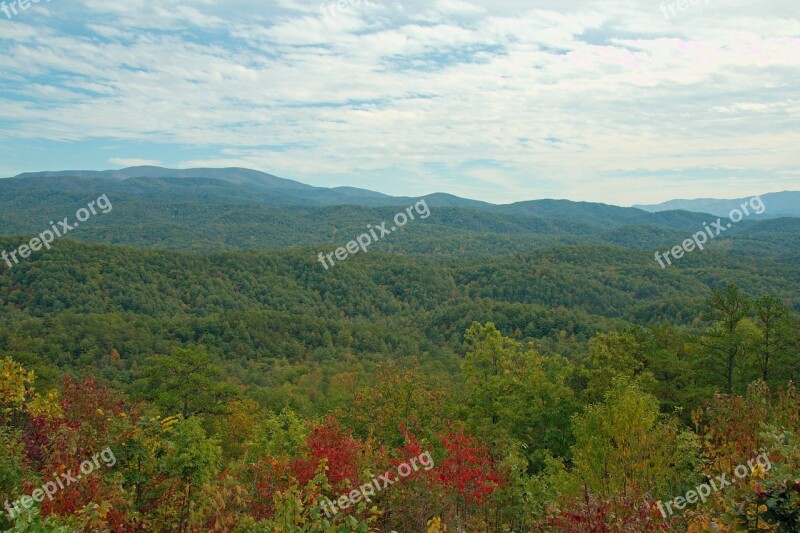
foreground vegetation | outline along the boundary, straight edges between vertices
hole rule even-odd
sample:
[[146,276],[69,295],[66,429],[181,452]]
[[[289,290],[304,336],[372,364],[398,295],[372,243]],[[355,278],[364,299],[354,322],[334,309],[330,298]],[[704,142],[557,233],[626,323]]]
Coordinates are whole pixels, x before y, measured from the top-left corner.
[[[226,383],[205,352],[178,349],[170,355],[155,357],[142,370],[142,398],[127,398],[89,376],[79,382],[67,377],[58,391],[35,391],[35,375],[8,357],[0,362],[0,406],[2,415],[0,489],[12,500],[41,486],[51,474],[74,469],[99,449],[110,448],[116,456],[116,464],[58,492],[5,525],[15,531],[130,530],[167,531],[551,531],[754,531],[796,531],[800,524],[800,415],[800,398],[792,385],[771,391],[763,381],[752,384],[743,396],[716,394],[691,413],[690,426],[680,410],[665,412],[663,408],[682,387],[667,387],[651,369],[656,353],[666,356],[662,348],[643,342],[642,331],[598,335],[590,344],[589,366],[541,356],[536,350],[501,335],[492,324],[475,324],[467,331],[462,368],[464,387],[456,391],[423,375],[418,368],[381,368],[375,386],[358,390],[347,406],[313,420],[286,408],[276,414],[249,397],[245,388]],[[323,497],[332,501],[425,450],[431,453],[436,465],[383,488],[369,504],[363,502],[329,518],[320,506]],[[709,500],[674,516],[662,517],[655,500],[669,500],[700,484],[756,457],[766,452],[771,468],[757,468],[748,479],[712,494]],[[712,346],[724,332],[716,326],[703,341]],[[777,342],[774,354],[786,347]]]
[[[664,274],[629,251],[599,247],[565,247],[503,259],[429,260],[370,254],[325,275],[306,252],[197,256],[62,242],[48,254],[2,274],[0,329],[0,496],[12,502],[108,446],[118,460],[37,504],[12,521],[6,513],[0,525],[16,531],[91,530],[135,531],[685,531],[733,530],[797,531],[800,508],[800,408],[793,384],[799,374],[798,274],[790,256],[774,256],[768,269],[754,258],[729,257],[728,285],[718,283],[706,255]],[[416,472],[336,515],[327,517],[319,501],[334,500],[425,450],[430,452],[436,467]],[[656,502],[669,501],[757,456],[765,449],[772,465],[671,516],[663,517]]]

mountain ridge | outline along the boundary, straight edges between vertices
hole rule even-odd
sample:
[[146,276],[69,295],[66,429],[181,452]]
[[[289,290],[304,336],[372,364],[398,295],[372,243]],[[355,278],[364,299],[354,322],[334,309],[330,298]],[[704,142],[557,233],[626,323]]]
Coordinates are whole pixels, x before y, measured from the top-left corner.
[[[155,166],[136,166],[113,170],[96,171],[80,170],[25,172],[7,179],[68,178],[103,179],[122,181],[148,179],[209,179],[222,181],[239,186],[249,186],[262,190],[254,197],[288,205],[358,205],[377,207],[406,204],[421,197],[398,197],[366,189],[348,186],[318,187],[256,170],[241,167],[173,169]],[[675,199],[657,204],[638,204],[628,207],[600,202],[581,202],[563,199],[535,199],[503,204],[499,204],[459,197],[450,193],[436,192],[421,196],[435,207],[462,207],[514,214],[535,214],[539,216],[568,207],[578,213],[584,207],[593,206],[610,214],[618,209],[633,209],[649,213],[659,213],[667,211],[682,211],[724,216],[747,200],[746,198],[732,200],[709,198],[690,200]],[[800,191],[782,191],[760,194],[769,208],[761,215],[753,215],[754,218],[800,217]],[[270,192],[265,197],[264,190]],[[248,192],[242,196],[251,196]]]
[[[718,216],[726,217],[734,209],[738,208],[744,203],[748,201],[752,198],[726,199],[709,198],[689,199],[675,199],[657,204],[639,204],[632,206],[649,212],[659,212],[677,210],[684,210],[696,212],[704,212]],[[800,217],[800,191],[786,191],[766,193],[758,195],[764,202],[766,209],[762,215],[756,215],[762,218],[773,218],[785,216]]]
[[[47,221],[70,214],[66,206],[79,206],[105,193],[114,205],[114,215],[98,217],[74,234],[75,239],[152,248],[165,248],[209,252],[227,249],[286,249],[296,247],[336,247],[364,232],[368,225],[386,221],[404,209],[420,201],[420,197],[394,197],[352,187],[330,189],[291,185],[255,171],[218,169],[214,177],[192,177],[207,173],[203,170],[188,170],[172,177],[151,177],[170,172],[154,167],[136,167],[129,171],[89,172],[81,176],[62,177],[81,172],[27,173],[21,177],[0,180],[0,234],[34,235],[47,226]],[[464,199],[447,193],[436,193],[422,197],[435,215],[404,227],[404,239],[384,239],[374,249],[395,253],[475,256],[518,253],[542,247],[587,243],[610,244],[628,249],[667,248],[703,228],[713,215],[686,211],[649,212],[635,208],[565,200],[534,200],[503,205]],[[742,220],[735,231],[720,237],[721,245],[729,236],[740,242],[742,251],[765,247],[783,251],[800,249],[800,218],[786,218],[764,227],[765,220]],[[231,171],[236,182],[221,179]],[[266,176],[261,186],[251,183]],[[149,177],[128,177],[146,173]]]

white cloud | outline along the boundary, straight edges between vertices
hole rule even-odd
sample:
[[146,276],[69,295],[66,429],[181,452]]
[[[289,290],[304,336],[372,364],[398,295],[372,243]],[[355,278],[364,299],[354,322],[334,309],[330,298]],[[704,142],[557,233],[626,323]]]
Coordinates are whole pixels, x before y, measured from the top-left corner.
[[[715,1],[667,21],[654,5],[626,0],[587,1],[445,0],[384,3],[355,0],[325,17],[318,1],[284,0],[267,4],[253,0],[233,0],[222,5],[209,1],[82,0],[82,11],[69,11],[69,24],[54,16],[35,28],[24,16],[4,25],[0,43],[8,53],[0,56],[0,78],[7,88],[0,98],[0,138],[5,144],[43,141],[92,142],[101,138],[167,149],[176,146],[207,148],[209,156],[181,158],[167,164],[237,164],[321,185],[349,184],[400,194],[418,194],[434,184],[441,190],[502,201],[549,196],[626,203],[661,201],[675,196],[712,195],[733,175],[711,170],[726,168],[759,176],[736,185],[767,190],[785,186],[798,164],[800,104],[795,89],[800,69],[800,20],[779,0],[757,4]],[[675,191],[676,178],[686,190]]]

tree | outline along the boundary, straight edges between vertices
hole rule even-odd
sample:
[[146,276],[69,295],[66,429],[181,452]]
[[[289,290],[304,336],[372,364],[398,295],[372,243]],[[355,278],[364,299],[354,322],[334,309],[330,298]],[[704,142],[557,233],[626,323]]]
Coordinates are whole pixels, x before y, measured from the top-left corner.
[[422,370],[417,363],[412,370],[398,371],[380,368],[377,373],[377,382],[373,387],[365,388],[357,392],[353,401],[353,405],[342,413],[343,418],[358,428],[363,436],[373,436],[386,445],[397,446],[404,442],[406,432],[410,431],[417,435],[429,436],[442,426],[445,392],[437,383],[429,384]]
[[26,410],[27,401],[34,395],[32,387],[35,377],[34,372],[28,370],[8,357],[0,361],[0,422],[5,426],[19,424]]
[[184,418],[202,414],[218,414],[225,413],[229,402],[237,396],[238,390],[232,385],[221,382],[221,371],[212,364],[209,355],[203,352],[178,348],[169,356],[155,356],[146,370],[148,381],[146,395],[154,399],[157,404],[168,413],[181,413]]
[[656,398],[640,390],[635,383],[624,378],[617,378],[603,403],[589,406],[584,413],[575,417],[574,428],[576,443],[573,449],[575,472],[589,491],[603,498],[619,496],[636,497],[647,495],[654,497],[666,495],[690,479],[696,450],[700,447],[691,437],[690,433],[680,429],[675,419],[662,419]]
[[168,451],[161,464],[164,471],[178,479],[183,488],[183,495],[179,517],[178,532],[188,531],[188,525],[194,493],[216,475],[221,457],[221,449],[216,439],[207,437],[198,418],[191,418],[182,421],[175,425],[168,439]]
[[619,377],[626,377],[630,379],[641,378],[651,385],[654,379],[650,372],[645,370],[647,362],[644,347],[633,331],[626,332],[600,333],[589,342],[589,369],[586,395],[589,403],[602,401],[606,393],[611,387],[615,379]]
[[450,488],[454,491],[456,510],[456,518],[460,527],[468,523],[470,506],[483,506],[486,502],[487,498],[499,488],[502,482],[502,478],[495,466],[488,452],[487,447],[472,435],[459,431],[452,431],[442,436],[441,441],[447,451],[447,455],[437,470],[439,480],[445,487]]
[[525,349],[521,343],[505,337],[490,323],[483,325],[476,323],[465,334],[467,353],[462,364],[467,388],[467,404],[471,409],[468,414],[477,435],[486,439],[496,460],[508,453],[517,443],[526,449],[526,458],[531,469],[535,470],[541,467],[547,453],[562,457],[568,456],[571,443],[569,419],[577,409],[573,391],[566,384],[574,369],[573,364],[561,357],[546,358],[531,348]]
[[761,373],[761,377],[765,382],[769,381],[771,365],[777,356],[781,356],[788,344],[788,319],[790,311],[789,307],[773,296],[767,295],[755,301],[753,305],[757,324],[761,331],[761,338],[756,348],[756,357]]
[[[727,394],[733,393],[735,372],[740,361],[740,357],[744,351],[744,336],[739,327],[741,322],[747,317],[750,304],[748,299],[736,286],[731,284],[724,291],[714,290],[707,303],[711,308],[716,322],[706,333],[705,338],[699,341],[712,359],[712,370],[725,379]],[[721,358],[724,365],[721,371],[713,359]]]

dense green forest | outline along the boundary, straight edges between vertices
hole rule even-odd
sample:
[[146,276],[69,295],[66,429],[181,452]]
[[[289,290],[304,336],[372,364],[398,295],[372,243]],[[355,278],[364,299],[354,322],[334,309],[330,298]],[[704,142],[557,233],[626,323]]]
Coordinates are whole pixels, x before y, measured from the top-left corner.
[[[53,215],[107,192],[115,208],[11,268],[0,268],[0,503],[9,503],[0,525],[11,531],[570,531],[800,531],[800,400],[793,384],[800,374],[800,219],[755,220],[663,271],[653,259],[653,249],[680,242],[709,216],[679,212],[653,214],[609,206],[547,202],[497,212],[470,205],[431,206],[431,218],[408,225],[371,249],[325,271],[316,254],[344,244],[367,226],[402,210],[402,206],[278,206],[212,191],[234,187],[212,181],[168,189],[174,197],[147,196],[164,185],[157,180],[102,182],[52,177],[66,184],[59,193],[38,196],[13,180],[0,190],[0,249],[11,250],[30,239]],[[694,504],[679,507],[676,498],[750,460],[749,475]],[[95,472],[36,501],[21,499],[94,456]],[[389,470],[402,475],[392,483],[373,482],[369,498],[358,489]]]
[[[48,228],[48,221],[71,215],[88,200],[105,193],[113,205],[113,212],[97,216],[71,234],[72,238],[85,241],[209,253],[239,249],[254,250],[297,248],[316,246],[340,246],[365,231],[366,225],[380,223],[420,199],[384,197],[377,206],[359,196],[347,197],[348,203],[297,204],[298,199],[283,197],[281,191],[208,179],[134,178],[123,181],[87,178],[43,177],[5,179],[0,191],[0,234],[26,233],[35,234]],[[479,256],[524,253],[533,249],[558,245],[595,244],[650,251],[661,246],[673,246],[717,218],[710,215],[680,211],[654,213],[602,204],[543,200],[496,206],[439,194],[425,196],[433,215],[402,228],[403,238],[386,238],[372,246],[376,251],[429,255]],[[719,237],[714,249],[736,249],[738,254],[761,255],[800,252],[800,218],[747,219]]]

